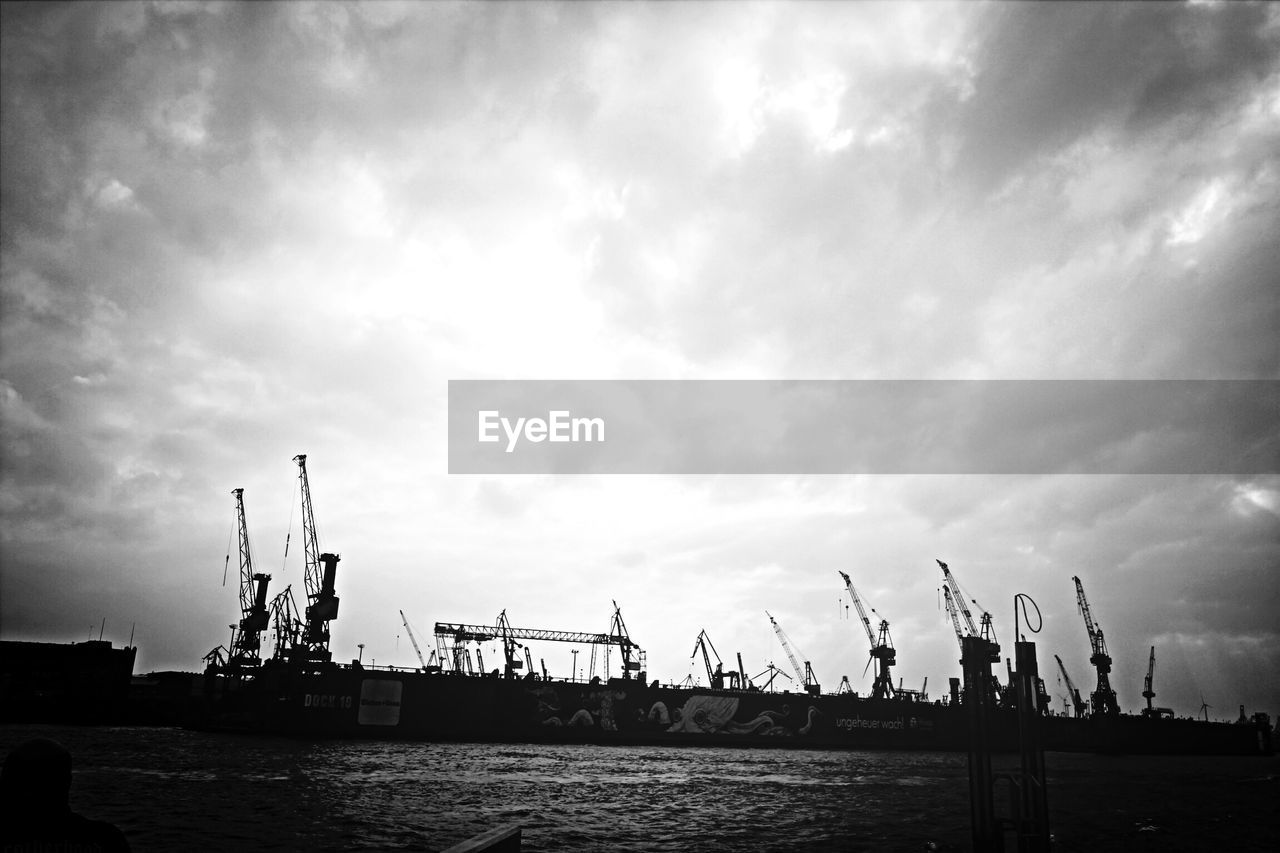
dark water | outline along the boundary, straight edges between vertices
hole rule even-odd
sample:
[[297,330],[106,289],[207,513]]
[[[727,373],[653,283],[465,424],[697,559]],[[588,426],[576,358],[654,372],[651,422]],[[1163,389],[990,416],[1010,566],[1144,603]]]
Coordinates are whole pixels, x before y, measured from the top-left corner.
[[[124,830],[135,850],[439,850],[498,825],[520,824],[526,851],[892,851],[969,850],[969,813],[965,755],[954,754],[662,748],[319,742],[204,734],[171,729],[11,726],[0,728],[3,752],[32,735],[52,737],[70,748],[76,761],[71,806],[87,816],[111,821]],[[1049,797],[1055,850],[1192,851],[1271,850],[1280,833],[1276,758],[1126,758],[1049,754]]]

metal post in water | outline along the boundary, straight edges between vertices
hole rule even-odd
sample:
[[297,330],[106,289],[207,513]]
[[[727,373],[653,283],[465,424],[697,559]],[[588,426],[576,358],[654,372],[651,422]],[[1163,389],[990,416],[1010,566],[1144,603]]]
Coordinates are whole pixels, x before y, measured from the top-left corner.
[[1044,753],[1040,729],[1040,712],[1036,687],[1038,671],[1034,642],[1018,641],[1015,646],[1017,664],[1016,677],[1016,688],[1021,764],[1020,805],[1017,824],[1018,840],[1018,853],[1049,853],[1049,834]]
[[988,680],[990,676],[988,642],[979,636],[964,636],[962,640],[962,666],[964,677],[964,695],[963,702],[968,734],[968,768],[973,846],[975,853],[1000,853],[1003,849],[1003,840],[994,812],[993,779],[989,738]]

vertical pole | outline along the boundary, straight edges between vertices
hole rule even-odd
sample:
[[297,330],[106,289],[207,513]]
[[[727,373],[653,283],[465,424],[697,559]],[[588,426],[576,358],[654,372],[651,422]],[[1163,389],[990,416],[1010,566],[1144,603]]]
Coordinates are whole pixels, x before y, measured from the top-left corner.
[[1018,819],[1018,853],[1049,853],[1049,833],[1043,744],[1041,737],[1037,690],[1038,669],[1034,642],[1019,641],[1014,644],[1017,662],[1016,687],[1021,763],[1021,795]]
[[968,768],[973,846],[975,853],[1000,853],[1003,848],[1003,840],[995,820],[993,782],[988,730],[989,662],[988,642],[977,636],[967,636],[962,639],[962,665],[964,677],[964,702],[968,736]]

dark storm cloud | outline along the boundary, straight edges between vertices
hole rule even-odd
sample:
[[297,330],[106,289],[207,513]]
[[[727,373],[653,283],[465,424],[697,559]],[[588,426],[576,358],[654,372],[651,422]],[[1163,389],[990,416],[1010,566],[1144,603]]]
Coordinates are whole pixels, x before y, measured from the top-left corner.
[[1231,3],[1214,5],[1125,3],[1115,4],[1053,3],[1049,4],[995,4],[986,8],[976,28],[974,97],[948,115],[958,120],[961,145],[957,166],[980,187],[991,190],[1041,157],[1052,154],[1098,128],[1115,128],[1127,135],[1197,134],[1232,112],[1276,69],[1276,34],[1269,24],[1274,12],[1264,3]]

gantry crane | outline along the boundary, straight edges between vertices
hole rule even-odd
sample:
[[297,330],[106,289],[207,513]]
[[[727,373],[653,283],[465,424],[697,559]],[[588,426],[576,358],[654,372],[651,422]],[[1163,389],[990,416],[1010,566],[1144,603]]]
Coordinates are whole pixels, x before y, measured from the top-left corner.
[[[715,689],[723,689],[726,677],[730,680],[730,689],[740,689],[740,675],[737,671],[724,672],[722,661],[705,630],[701,630],[695,642],[695,646],[690,658],[695,660],[700,649],[701,651],[708,678],[708,685]],[[711,655],[715,655],[716,663],[713,671],[711,662]]]
[[305,620],[299,654],[307,663],[326,663],[331,660],[329,623],[337,617],[339,601],[335,593],[336,566],[341,557],[332,553],[320,553],[306,468],[306,454],[299,454],[293,460],[298,466],[301,495],[305,558],[306,564],[304,578],[308,602],[305,613]]
[[1144,680],[1144,689],[1142,695],[1146,700],[1146,708],[1142,710],[1143,716],[1154,718],[1173,718],[1173,711],[1169,708],[1152,707],[1152,701],[1155,696],[1153,682],[1155,659],[1154,646],[1151,646],[1149,658],[1148,670]]
[[237,488],[232,492],[235,497],[240,559],[239,583],[241,614],[241,619],[229,653],[228,666],[231,673],[238,674],[256,669],[260,662],[261,634],[269,625],[266,597],[270,575],[254,572],[242,488]]
[[814,674],[809,661],[805,661],[802,669],[793,648],[793,644],[788,637],[768,611],[765,611],[782,646],[787,655],[795,673],[805,687],[807,693],[817,696],[820,692],[820,687]]
[[620,610],[614,601],[614,617],[609,634],[596,634],[512,627],[504,618],[500,617],[501,625],[493,626],[437,622],[434,629],[438,650],[438,657],[443,665],[446,661],[456,671],[470,671],[470,659],[464,644],[468,642],[480,643],[500,639],[504,642],[519,640],[530,640],[568,642],[592,646],[593,671],[596,646],[620,646],[623,657],[623,678],[632,678],[632,672],[642,668],[645,654],[630,638],[621,619]]
[[889,698],[893,696],[894,689],[891,677],[891,667],[896,664],[896,652],[892,646],[889,631],[889,624],[884,618],[880,621],[878,635],[874,632],[861,600],[847,572],[837,571],[843,579],[865,629],[870,646],[870,657],[877,662],[877,673],[874,680],[872,694],[873,698]]
[[1070,678],[1060,657],[1055,654],[1054,656],[1059,668],[1060,672],[1065,683],[1077,718],[1085,716],[1086,712],[1086,706],[1078,690]]
[[1083,617],[1091,645],[1092,652],[1090,661],[1095,667],[1097,674],[1097,688],[1091,696],[1091,706],[1093,714],[1118,714],[1119,710],[1115,691],[1110,687],[1109,678],[1112,661],[1107,651],[1103,632],[1095,623],[1080,579],[1077,575],[1073,580],[1076,586],[1078,607]]

